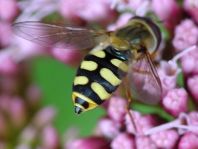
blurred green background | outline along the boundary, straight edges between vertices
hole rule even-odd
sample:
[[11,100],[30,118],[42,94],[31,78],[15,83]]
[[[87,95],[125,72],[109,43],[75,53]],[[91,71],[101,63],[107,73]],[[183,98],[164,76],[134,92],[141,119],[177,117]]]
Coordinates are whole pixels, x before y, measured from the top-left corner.
[[74,112],[73,105],[71,97],[72,89],[72,85],[75,74],[76,69],[75,69],[48,57],[40,57],[35,59],[34,59],[32,63],[32,76],[33,80],[41,89],[43,94],[42,103],[44,106],[46,105],[55,107],[57,111],[57,115],[54,124],[55,122],[55,127],[58,129],[59,133],[63,134],[70,128],[76,128],[78,129],[81,136],[86,136],[90,134],[94,129],[96,125],[97,119],[103,115],[104,111],[102,108],[97,108],[88,112],[86,112],[80,115],[76,115]]

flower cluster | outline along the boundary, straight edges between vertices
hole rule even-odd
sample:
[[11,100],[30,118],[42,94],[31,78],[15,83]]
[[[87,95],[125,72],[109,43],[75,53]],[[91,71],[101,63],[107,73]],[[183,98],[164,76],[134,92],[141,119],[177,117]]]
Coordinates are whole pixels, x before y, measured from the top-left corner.
[[[176,148],[181,149],[187,149],[198,148],[198,111],[195,110],[198,103],[198,49],[197,45],[198,41],[198,0],[186,0],[177,2],[176,0],[90,0],[79,1],[75,0],[0,0],[0,148],[14,148],[18,149],[35,148],[56,149],[60,148],[75,149],[99,149],[103,148],[122,149],[156,149],[165,148],[172,149]],[[75,66],[80,62],[84,53],[74,47],[60,48],[56,46],[46,47],[33,43],[15,36],[12,26],[13,22],[28,21],[43,21],[51,23],[71,23],[80,26],[86,27],[90,25],[96,28],[102,28],[113,31],[123,26],[135,15],[149,17],[153,19],[160,27],[162,35],[162,42],[158,50],[156,62],[160,65],[156,68],[163,88],[162,99],[157,106],[146,105],[136,100],[132,100],[132,106],[130,110],[127,99],[123,98],[118,95],[113,95],[104,107],[106,111],[106,115],[99,119],[93,135],[85,138],[76,138],[62,143],[61,138],[58,133],[52,122],[55,115],[55,110],[51,107],[40,107],[41,93],[39,89],[30,82],[29,70],[26,64],[34,57],[42,55],[49,56],[65,64]],[[150,109],[150,112],[145,110]]]

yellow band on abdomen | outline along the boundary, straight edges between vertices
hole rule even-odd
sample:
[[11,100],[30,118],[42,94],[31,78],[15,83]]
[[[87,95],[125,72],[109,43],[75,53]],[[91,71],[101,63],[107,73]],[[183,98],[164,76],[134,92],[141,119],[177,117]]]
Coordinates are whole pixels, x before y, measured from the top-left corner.
[[107,81],[114,86],[116,86],[120,84],[121,82],[122,81],[118,78],[117,77],[112,71],[106,68],[102,68],[100,71],[100,73],[101,77],[105,79]]
[[104,100],[109,98],[110,96],[110,95],[105,89],[103,86],[96,82],[93,82],[91,85],[92,90],[99,96],[101,100]]

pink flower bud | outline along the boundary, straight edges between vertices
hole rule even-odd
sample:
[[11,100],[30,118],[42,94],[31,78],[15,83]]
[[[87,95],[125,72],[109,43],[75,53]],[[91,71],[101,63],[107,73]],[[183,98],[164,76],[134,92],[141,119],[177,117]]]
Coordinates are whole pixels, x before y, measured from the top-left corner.
[[114,149],[135,149],[135,144],[134,137],[132,135],[125,133],[121,133],[123,134],[119,134],[111,143],[111,148]]
[[8,146],[5,142],[1,141],[0,142],[0,147],[1,149],[5,149],[9,147]]
[[9,75],[15,74],[17,70],[18,70],[17,65],[13,58],[5,51],[5,52],[0,53],[0,74]]
[[99,149],[99,148],[103,149],[107,149],[111,148],[109,146],[109,142],[103,138],[99,137],[88,137],[90,138],[85,138],[76,140],[71,143],[67,148],[68,149]]
[[47,108],[44,108],[37,113],[33,120],[33,123],[39,128],[41,128],[48,124],[50,124],[53,120],[55,116],[56,112],[54,108],[50,107],[45,107]]
[[163,99],[162,103],[166,111],[167,111],[173,115],[173,116],[177,116],[182,112],[186,112],[187,110],[187,105],[188,95],[185,89],[181,88],[177,88],[179,89],[174,89],[169,91],[165,97]]
[[184,0],[184,9],[192,16],[194,20],[198,23],[198,12],[197,14],[198,10],[198,4],[197,0]]
[[187,54],[182,57],[181,62],[183,72],[187,75],[190,74],[197,74],[198,72],[198,48],[194,49],[196,50],[191,51]]
[[181,149],[194,149],[198,148],[198,136],[195,134],[191,133],[187,133],[183,136],[182,137],[179,143],[178,148]]
[[107,29],[110,31],[115,31],[115,30],[120,28],[127,24],[130,19],[131,19],[133,15],[130,13],[123,13],[125,14],[121,14],[117,20],[116,23],[109,25]]
[[0,96],[0,102],[1,100],[0,104],[0,108],[2,111],[3,112],[8,113],[9,111],[9,105],[10,107],[12,97],[8,95],[4,94]]
[[[0,47],[4,47],[9,45],[12,39],[12,33],[11,24],[1,21],[1,18],[0,20],[0,36],[1,34],[0,39]],[[8,1],[6,0],[1,0],[0,3],[3,1]],[[1,8],[1,3],[0,6]]]
[[115,97],[115,96],[110,99],[108,110],[107,108],[108,114],[110,117],[111,118],[115,121],[118,122],[123,122],[124,120],[124,115],[126,114],[127,106],[127,100],[119,97]]
[[23,143],[25,144],[20,144],[15,148],[18,149],[31,149],[31,146],[27,144]]
[[190,92],[194,98],[193,98],[196,102],[197,104],[198,102],[198,75],[194,75],[196,76],[189,77],[187,80],[187,85]]
[[57,149],[61,146],[58,145],[60,145],[58,133],[55,128],[52,127],[52,126],[48,126],[44,128],[42,136],[42,147],[48,149]]
[[61,0],[60,5],[60,13],[65,17],[72,20],[82,19],[88,21],[98,21],[102,23],[111,21],[115,15],[114,11],[110,8],[110,4],[108,1],[104,0],[94,0],[96,1],[88,0],[83,1],[73,0]]
[[158,133],[151,135],[151,140],[156,144],[158,148],[164,148],[171,149],[175,147],[179,138],[179,134],[174,130],[165,130],[167,131],[162,131]]
[[[16,60],[20,62],[20,61],[28,59],[39,55],[46,54],[49,49],[49,47],[46,47],[45,44],[47,44],[48,41],[44,41],[47,43],[42,43],[45,45],[40,45],[36,43],[29,41],[19,37],[17,37],[13,39],[14,45],[15,43],[18,47],[14,50],[17,50],[17,52],[14,56]],[[38,33],[33,33],[38,36],[41,34],[41,35],[45,33],[41,33],[41,31],[38,31]],[[30,33],[32,32],[30,29]]]
[[173,46],[177,49],[175,50],[180,51],[194,45],[198,42],[198,28],[194,23],[192,20],[188,19],[185,19],[187,20],[183,20],[176,28],[175,30],[175,34],[172,44],[173,42]]
[[[127,132],[135,134],[140,135],[144,134],[144,132],[153,127],[156,125],[156,122],[153,116],[149,115],[142,116],[140,113],[132,111],[129,112],[131,112],[134,123],[134,124],[133,124],[128,114],[126,115],[125,119]],[[136,129],[135,127],[134,129],[134,125],[135,124]]]
[[140,137],[136,137],[136,149],[158,149],[156,145],[150,138],[151,137],[142,136],[138,136]]
[[16,0],[1,0],[0,3],[0,20],[11,21],[14,19],[14,18],[18,13],[19,12],[17,2]]
[[11,102],[9,106],[10,107],[9,110],[10,115],[12,123],[15,125],[13,126],[19,128],[25,124],[27,116],[26,106],[23,100],[24,99],[22,99],[18,97],[14,97]]
[[198,126],[198,112],[196,111],[192,111],[194,112],[191,112],[187,115],[189,115],[189,122],[188,123],[195,126]]
[[166,95],[168,91],[176,87],[177,76],[180,71],[180,70],[177,65],[176,63],[169,61],[170,62],[161,61],[160,66],[160,68],[158,70],[158,74],[160,78],[163,90],[163,95]]
[[98,125],[96,129],[97,133],[104,136],[108,138],[113,138],[119,134],[120,123],[119,125],[119,123],[115,123],[113,120],[106,118],[102,119],[98,122]]
[[60,48],[53,48],[52,51],[52,55],[58,60],[66,64],[73,65],[78,65],[82,59],[82,53],[79,53],[81,52],[73,48],[66,49]]
[[30,108],[37,108],[38,107],[42,94],[41,96],[41,91],[36,85],[33,85],[29,86],[26,92],[26,96],[28,100],[28,104],[32,107]]
[[29,126],[24,129],[22,131],[19,137],[19,140],[21,143],[25,143],[30,144],[34,143],[35,139],[37,138],[38,132],[37,133],[38,129],[37,131],[36,128],[32,126]]
[[176,1],[174,0],[161,0],[159,4],[159,1],[157,0],[152,0],[152,8],[153,10],[160,19],[160,20],[164,21],[165,25],[169,28],[172,29],[180,19],[181,15],[181,10],[178,5]]

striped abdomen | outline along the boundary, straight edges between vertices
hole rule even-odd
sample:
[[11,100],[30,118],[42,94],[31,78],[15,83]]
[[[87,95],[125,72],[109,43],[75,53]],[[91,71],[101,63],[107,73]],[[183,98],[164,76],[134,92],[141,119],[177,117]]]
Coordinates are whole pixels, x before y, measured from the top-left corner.
[[100,51],[95,51],[90,53],[85,57],[77,71],[76,77],[74,81],[73,88],[72,98],[75,106],[75,112],[79,114],[83,111],[86,111],[92,109],[101,104],[105,101],[104,100],[108,99],[121,83],[122,79],[126,74],[128,70],[128,55],[129,57],[128,51],[121,52],[121,51],[116,50],[111,46],[108,47]]

